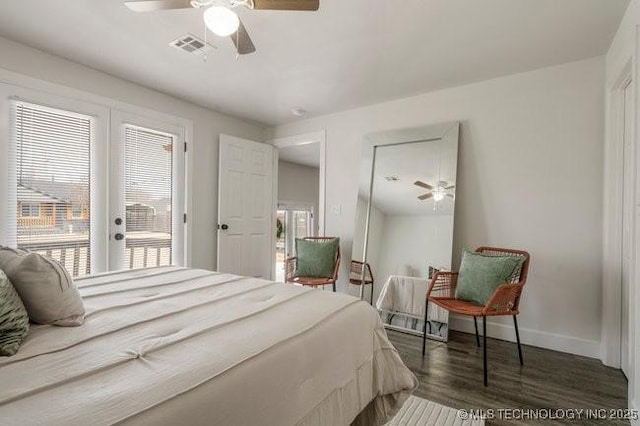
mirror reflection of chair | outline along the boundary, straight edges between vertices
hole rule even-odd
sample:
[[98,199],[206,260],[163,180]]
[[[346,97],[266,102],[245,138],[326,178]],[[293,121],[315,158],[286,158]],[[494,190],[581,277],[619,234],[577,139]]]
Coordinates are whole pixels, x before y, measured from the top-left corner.
[[[457,188],[458,153],[460,122],[446,122],[419,127],[387,130],[368,134],[364,137],[356,203],[352,252],[352,259],[368,264],[375,273],[375,286],[376,308],[381,312],[384,325],[387,329],[421,335],[423,329],[421,320],[424,316],[424,298],[428,287],[429,265],[451,269],[455,204],[455,195]],[[431,309],[430,316],[431,334],[427,337],[440,341],[447,341],[449,317],[448,311],[441,309]],[[360,286],[360,293],[367,301],[366,286]],[[362,279],[361,274],[354,284],[358,285]],[[407,270],[398,269],[402,265],[408,265]]]
[[[333,292],[336,292],[336,283],[338,279],[338,275],[341,258],[339,244],[338,242],[333,259],[332,268],[332,272],[330,276],[307,276],[304,274],[300,274],[300,266],[298,256],[294,256],[290,257],[285,260],[285,282],[288,282],[313,287],[323,287],[327,285],[332,285]],[[306,237],[301,240],[303,240],[320,244],[325,242],[326,250],[333,249],[328,243],[339,240],[337,237]]]
[[[480,247],[476,249],[476,253],[492,256],[515,256],[524,258],[522,265],[515,270],[508,281],[498,286],[483,306],[469,301],[461,300],[455,297],[459,272],[442,271],[436,272],[432,279],[426,294],[425,311],[425,319],[427,315],[429,302],[449,311],[461,315],[472,316],[474,320],[477,346],[480,347],[480,342],[477,323],[477,317],[482,317],[483,325],[483,359],[484,387],[488,384],[487,369],[486,318],[490,316],[502,316],[509,315],[513,317],[520,364],[523,365],[523,358],[518,327],[517,318],[522,291],[527,279],[530,257],[529,253],[519,250],[488,247]],[[422,355],[425,356],[426,342],[426,320],[425,323],[425,333],[423,337]]]
[[363,285],[363,268],[364,270],[364,285],[371,285],[371,289],[370,302],[373,306],[373,288],[374,280],[370,265],[367,263],[359,262],[361,261],[351,260],[350,272],[349,281],[350,283],[358,286]]

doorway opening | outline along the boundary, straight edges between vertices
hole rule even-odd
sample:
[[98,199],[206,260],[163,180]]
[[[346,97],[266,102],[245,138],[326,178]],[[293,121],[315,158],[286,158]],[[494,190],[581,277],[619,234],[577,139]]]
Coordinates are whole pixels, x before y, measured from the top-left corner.
[[274,241],[275,251],[275,280],[284,282],[285,276],[284,264],[287,257],[295,255],[295,239],[300,238],[324,235],[324,160],[325,144],[324,131],[312,134],[303,135],[274,140],[273,144],[277,149],[277,195],[275,208],[276,218],[276,233]]
[[313,205],[293,205],[285,203],[279,203],[277,213],[276,250],[276,281],[283,282],[285,277],[284,268],[284,262],[287,257],[294,255],[295,251],[295,242],[296,238],[302,238],[317,235],[317,229],[315,225]]

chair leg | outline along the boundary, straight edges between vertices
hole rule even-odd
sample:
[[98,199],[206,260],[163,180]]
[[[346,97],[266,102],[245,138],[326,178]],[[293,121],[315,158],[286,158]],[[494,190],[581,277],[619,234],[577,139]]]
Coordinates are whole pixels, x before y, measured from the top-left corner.
[[480,341],[479,337],[477,321],[477,317],[474,316],[473,318],[474,320],[475,331],[476,339],[477,346],[480,347]]
[[373,284],[372,282],[371,287],[370,299],[370,303],[373,307]]
[[424,357],[426,349],[426,343],[428,316],[428,300],[426,300],[425,303],[425,314],[423,328],[423,333],[422,352],[422,356]]
[[520,363],[522,366],[523,364],[523,357],[520,340],[518,326],[516,315],[513,315],[514,324],[515,328],[517,342],[518,348],[518,352]]
[[488,383],[487,362],[487,357],[486,326],[486,316],[482,316],[483,322],[483,359],[484,381],[484,386],[487,387]]
[[335,280],[332,285],[333,289],[334,294],[336,291],[336,285]]

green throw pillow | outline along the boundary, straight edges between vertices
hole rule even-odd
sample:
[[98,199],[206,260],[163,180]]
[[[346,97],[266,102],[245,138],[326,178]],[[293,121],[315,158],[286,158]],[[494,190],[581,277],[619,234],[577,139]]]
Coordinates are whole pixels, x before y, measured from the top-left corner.
[[524,258],[520,256],[511,256],[507,255],[495,256],[472,252],[464,250],[457,282],[455,297],[457,299],[473,302],[479,305],[485,305],[493,294],[496,288],[500,285],[508,282],[516,270],[522,266]]
[[16,353],[20,345],[27,335],[29,330],[29,317],[21,299],[4,272],[0,269],[0,356],[10,356]]
[[300,239],[296,239],[296,254],[297,258],[295,275],[301,277],[320,277],[329,278],[333,277],[337,252],[339,248],[339,237],[328,241],[319,241]]

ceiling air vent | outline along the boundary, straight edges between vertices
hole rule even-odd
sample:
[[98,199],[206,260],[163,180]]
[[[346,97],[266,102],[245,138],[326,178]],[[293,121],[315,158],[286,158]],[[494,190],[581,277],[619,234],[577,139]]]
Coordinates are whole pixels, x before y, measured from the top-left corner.
[[[201,55],[206,53],[205,42],[201,39],[191,34],[187,34],[169,43],[169,45],[186,52],[192,54]],[[207,47],[216,49],[216,47],[208,43],[206,45]]]

